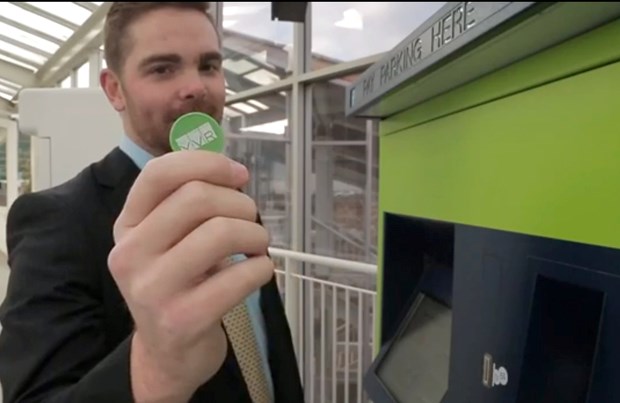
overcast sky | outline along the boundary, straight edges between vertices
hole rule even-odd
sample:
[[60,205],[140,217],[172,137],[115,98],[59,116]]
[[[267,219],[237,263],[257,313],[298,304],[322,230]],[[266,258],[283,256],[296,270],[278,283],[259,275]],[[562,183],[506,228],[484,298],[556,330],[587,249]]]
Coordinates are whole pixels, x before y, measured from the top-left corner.
[[[331,3],[316,2],[312,4],[312,52],[342,61],[347,61],[389,50],[406,37],[443,6],[447,2],[368,2],[335,2]],[[224,7],[224,28],[289,46],[293,38],[293,26],[289,22],[271,21],[271,2],[225,2]]]

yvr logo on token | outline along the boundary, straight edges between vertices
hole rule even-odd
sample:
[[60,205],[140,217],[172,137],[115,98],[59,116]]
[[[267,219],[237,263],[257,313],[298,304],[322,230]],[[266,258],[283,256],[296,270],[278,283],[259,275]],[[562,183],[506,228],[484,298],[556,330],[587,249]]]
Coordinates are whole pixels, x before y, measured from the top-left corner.
[[170,128],[169,137],[169,144],[173,151],[188,150],[202,150],[216,152],[222,152],[224,147],[224,141],[222,129],[217,121],[209,115],[201,112],[191,112],[178,117]]
[[175,140],[179,148],[183,150],[194,150],[199,149],[204,146],[216,140],[217,136],[214,130],[208,122],[201,125],[195,129],[180,137]]

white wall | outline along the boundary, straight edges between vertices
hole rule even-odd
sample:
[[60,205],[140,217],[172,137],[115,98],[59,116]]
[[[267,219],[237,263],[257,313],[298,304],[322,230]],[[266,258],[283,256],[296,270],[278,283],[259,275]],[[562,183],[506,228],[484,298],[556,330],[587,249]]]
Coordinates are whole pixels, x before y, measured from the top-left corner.
[[119,143],[123,132],[121,121],[117,113],[111,106],[101,88],[29,88],[21,91],[19,106],[19,134],[32,136],[32,190],[37,191],[61,184],[73,177],[89,164],[100,159]]

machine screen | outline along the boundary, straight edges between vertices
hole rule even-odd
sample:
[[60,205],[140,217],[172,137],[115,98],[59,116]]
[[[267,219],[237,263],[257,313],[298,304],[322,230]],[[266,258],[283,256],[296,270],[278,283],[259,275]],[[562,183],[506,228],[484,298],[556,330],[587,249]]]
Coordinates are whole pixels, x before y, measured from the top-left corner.
[[435,299],[424,294],[420,294],[415,301],[406,326],[402,332],[396,336],[391,348],[387,353],[377,369],[377,376],[398,403],[440,403],[448,388],[449,360],[452,313],[451,308]]

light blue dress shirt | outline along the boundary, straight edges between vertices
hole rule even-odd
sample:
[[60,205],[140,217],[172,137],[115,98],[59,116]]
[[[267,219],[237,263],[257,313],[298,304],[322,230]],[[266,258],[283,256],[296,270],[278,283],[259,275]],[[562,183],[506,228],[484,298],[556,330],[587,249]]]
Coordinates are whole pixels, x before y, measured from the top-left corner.
[[[260,290],[257,290],[248,297],[246,301],[262,359],[263,366],[270,389],[271,394],[273,397],[273,387],[271,374],[268,362],[267,347],[267,342],[265,330],[265,321],[260,306]],[[119,148],[132,159],[139,169],[143,169],[147,162],[153,158],[150,154],[139,146],[128,137],[123,135]],[[232,258],[237,261],[246,258],[241,255],[237,255]]]

